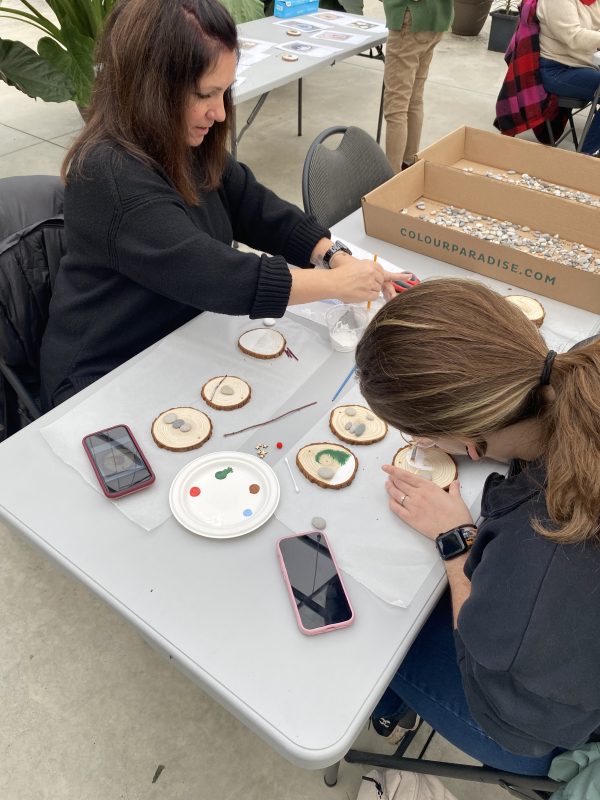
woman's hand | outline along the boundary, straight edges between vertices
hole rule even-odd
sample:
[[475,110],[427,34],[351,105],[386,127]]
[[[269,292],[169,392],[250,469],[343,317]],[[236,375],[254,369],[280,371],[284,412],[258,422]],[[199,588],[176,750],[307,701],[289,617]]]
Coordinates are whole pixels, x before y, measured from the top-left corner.
[[405,273],[386,272],[381,266],[372,260],[364,259],[357,259],[345,253],[338,253],[332,259],[332,270],[334,279],[336,283],[336,297],[346,303],[353,303],[377,299],[382,291],[386,300],[391,299],[395,295],[395,291],[391,285],[391,281]]
[[441,533],[463,524],[472,524],[472,517],[461,496],[458,479],[454,481],[447,492],[434,483],[397,467],[386,465],[381,468],[389,476],[385,486],[389,499],[390,510],[406,523],[422,534],[433,540]]

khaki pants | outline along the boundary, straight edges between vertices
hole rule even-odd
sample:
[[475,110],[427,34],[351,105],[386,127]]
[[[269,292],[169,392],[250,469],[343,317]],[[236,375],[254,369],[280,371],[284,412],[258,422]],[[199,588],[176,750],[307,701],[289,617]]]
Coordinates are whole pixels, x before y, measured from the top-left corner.
[[406,10],[402,30],[390,30],[387,42],[384,75],[385,92],[384,97],[384,115],[386,122],[386,154],[395,171],[400,172],[403,163],[412,164],[418,151],[423,121],[423,100],[424,86],[435,46],[441,39],[443,34],[439,32],[410,32],[411,18],[410,12]]

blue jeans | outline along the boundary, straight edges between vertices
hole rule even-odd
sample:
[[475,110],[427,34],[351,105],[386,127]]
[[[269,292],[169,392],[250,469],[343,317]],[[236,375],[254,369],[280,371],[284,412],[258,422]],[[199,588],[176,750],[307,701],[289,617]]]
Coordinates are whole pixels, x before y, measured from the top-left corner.
[[[540,72],[543,85],[547,92],[559,95],[573,97],[585,100],[592,100],[597,89],[600,84],[600,71],[590,67],[571,67],[550,59],[540,58]],[[582,153],[592,154],[600,150],[600,113],[596,112],[582,147]]]
[[439,733],[462,751],[486,765],[501,770],[517,773],[535,775],[547,775],[552,758],[561,751],[557,750],[544,757],[536,758],[515,755],[503,749],[485,734],[470,715],[464,692],[454,644],[451,607],[448,592],[442,598],[419,634],[373,713],[374,717],[384,717],[396,713],[401,714],[410,707],[415,711]]

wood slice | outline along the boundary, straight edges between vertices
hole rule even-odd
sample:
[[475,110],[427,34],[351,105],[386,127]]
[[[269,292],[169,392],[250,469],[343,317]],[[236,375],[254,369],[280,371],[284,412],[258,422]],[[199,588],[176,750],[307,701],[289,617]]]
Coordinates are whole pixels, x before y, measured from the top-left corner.
[[[212,424],[208,416],[202,412],[192,407],[174,407],[163,412],[153,421],[151,431],[153,439],[160,448],[180,452],[192,450],[201,447],[212,435]],[[181,426],[176,423],[183,422]]]
[[352,444],[363,445],[372,444],[381,440],[386,436],[388,428],[387,424],[372,412],[369,408],[359,405],[342,405],[333,409],[330,416],[329,425],[332,432],[341,440]]
[[505,298],[522,311],[536,326],[540,327],[544,321],[545,315],[545,311],[543,305],[536,299],[528,296],[510,295]]
[[393,459],[392,464],[403,469],[426,479],[430,479],[435,483],[446,490],[456,478],[458,474],[457,466],[453,458],[448,454],[438,448],[421,448],[426,466],[434,468],[431,471],[427,470],[421,470],[409,463],[409,460],[413,449],[413,445],[407,445],[398,450]]
[[296,457],[296,464],[303,475],[310,481],[323,488],[340,489],[350,485],[354,479],[358,466],[358,459],[349,449],[336,443],[326,442],[308,444],[300,449]]
[[251,389],[250,385],[240,378],[233,376],[219,376],[212,378],[203,385],[201,392],[201,396],[210,407],[220,410],[233,410],[241,407],[247,404],[251,398]]
[[261,359],[270,359],[279,357],[284,351],[286,347],[286,340],[280,332],[273,329],[262,327],[247,331],[240,336],[238,340],[238,346],[242,352],[253,357]]

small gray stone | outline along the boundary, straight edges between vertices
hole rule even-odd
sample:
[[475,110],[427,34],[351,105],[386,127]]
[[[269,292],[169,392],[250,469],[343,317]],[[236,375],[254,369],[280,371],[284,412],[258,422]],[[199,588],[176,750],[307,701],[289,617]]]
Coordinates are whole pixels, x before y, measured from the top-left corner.
[[367,414],[365,415],[367,420],[372,421],[375,419],[373,415],[371,414]]
[[326,521],[323,517],[316,516],[312,518],[311,523],[312,527],[318,530],[324,530],[326,527]]
[[352,407],[348,407],[347,409],[346,407],[345,414],[348,416],[355,416],[356,414],[356,409]]
[[276,323],[276,319],[272,318],[265,318],[262,320],[262,324],[267,327],[273,327]]
[[335,474],[332,468],[325,466],[319,467],[319,468],[317,473],[319,477],[325,480],[330,480]]
[[168,424],[172,424],[173,423],[177,420],[177,416],[176,414],[171,412],[166,415],[163,419],[164,423]]
[[352,422],[347,422],[344,427],[345,429],[349,431],[352,428],[353,424]]
[[181,426],[185,424],[185,421],[181,419],[175,419],[172,424],[173,428],[177,428],[177,429],[181,428]]
[[365,431],[366,427],[364,423],[358,423],[353,427],[351,432],[356,436],[361,436]]
[[228,395],[229,396],[234,394],[234,390],[230,385],[226,384],[225,384],[220,387],[220,393],[224,395]]
[[184,422],[179,428],[180,432],[185,433],[191,431],[192,427],[188,422]]

